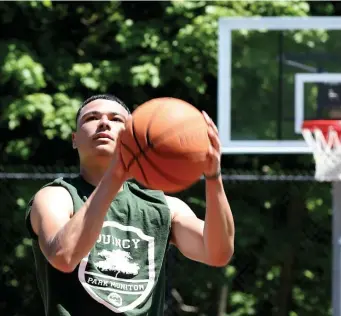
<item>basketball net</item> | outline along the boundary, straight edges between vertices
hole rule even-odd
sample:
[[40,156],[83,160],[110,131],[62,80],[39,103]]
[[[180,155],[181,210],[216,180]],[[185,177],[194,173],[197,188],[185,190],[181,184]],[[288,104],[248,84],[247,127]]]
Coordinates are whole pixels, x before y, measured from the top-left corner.
[[302,128],[302,134],[307,144],[312,151],[315,162],[315,179],[319,181],[341,181],[341,143],[340,139],[341,135],[341,121],[337,120],[316,120],[314,121],[304,121]]

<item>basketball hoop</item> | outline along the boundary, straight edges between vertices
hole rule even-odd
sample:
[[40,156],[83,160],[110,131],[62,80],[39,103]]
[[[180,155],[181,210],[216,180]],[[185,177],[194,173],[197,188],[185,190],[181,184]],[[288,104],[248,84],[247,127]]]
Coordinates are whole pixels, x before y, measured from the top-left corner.
[[310,149],[312,150],[315,162],[315,178],[319,181],[341,181],[341,120],[307,120],[303,122],[302,131],[303,136]]

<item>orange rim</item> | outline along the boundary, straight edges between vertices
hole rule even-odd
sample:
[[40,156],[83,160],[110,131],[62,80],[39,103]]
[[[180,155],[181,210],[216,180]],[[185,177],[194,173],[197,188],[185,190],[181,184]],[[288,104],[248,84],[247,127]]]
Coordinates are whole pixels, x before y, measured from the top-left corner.
[[318,129],[322,131],[324,133],[328,133],[331,129],[336,131],[339,133],[341,133],[341,120],[305,120],[302,125],[302,129],[307,129],[312,131],[316,129]]

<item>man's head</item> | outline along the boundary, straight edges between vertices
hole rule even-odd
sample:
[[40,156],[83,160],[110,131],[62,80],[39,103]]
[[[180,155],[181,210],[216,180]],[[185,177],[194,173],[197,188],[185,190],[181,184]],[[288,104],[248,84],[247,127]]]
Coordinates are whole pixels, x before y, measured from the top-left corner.
[[123,127],[127,118],[130,113],[129,109],[121,100],[114,96],[105,94],[106,95],[95,95],[83,102],[78,111],[76,117],[76,130],[72,136],[73,147],[77,149],[78,151],[81,163],[88,160],[107,157],[111,157],[116,146],[116,142],[120,131]]
[[113,95],[107,94],[101,94],[99,95],[95,95],[90,97],[84,101],[78,110],[76,116],[76,125],[78,128],[78,121],[80,114],[82,110],[85,106],[93,101],[98,100],[106,100],[118,103],[119,104],[130,114],[130,110],[129,109],[122,100]]

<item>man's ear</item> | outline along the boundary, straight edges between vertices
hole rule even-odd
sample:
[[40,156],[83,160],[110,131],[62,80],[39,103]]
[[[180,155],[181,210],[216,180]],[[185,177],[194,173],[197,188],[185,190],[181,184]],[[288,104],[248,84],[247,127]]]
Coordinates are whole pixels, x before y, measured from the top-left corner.
[[73,149],[77,149],[76,135],[73,131],[72,136],[72,145]]

